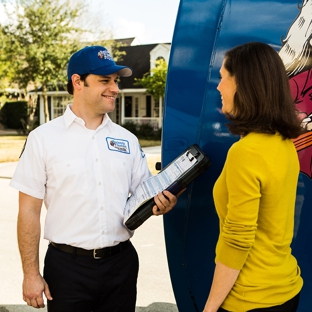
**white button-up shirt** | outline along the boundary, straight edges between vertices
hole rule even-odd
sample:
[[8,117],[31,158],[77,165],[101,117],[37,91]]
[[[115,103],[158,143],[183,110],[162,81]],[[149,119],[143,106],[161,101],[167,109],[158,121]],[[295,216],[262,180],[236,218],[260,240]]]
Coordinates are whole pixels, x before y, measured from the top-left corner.
[[29,134],[25,148],[10,184],[13,188],[36,198],[43,199],[47,210],[44,233],[45,238],[56,243],[62,243],[87,249],[101,248],[115,245],[130,238],[134,234],[123,225],[123,212],[129,193],[133,192],[140,183],[151,175],[144,155],[135,136],[124,128],[112,122],[106,114],[101,125],[94,132],[87,129],[83,120],[75,115],[68,106],[63,116],[55,119],[35,129]]

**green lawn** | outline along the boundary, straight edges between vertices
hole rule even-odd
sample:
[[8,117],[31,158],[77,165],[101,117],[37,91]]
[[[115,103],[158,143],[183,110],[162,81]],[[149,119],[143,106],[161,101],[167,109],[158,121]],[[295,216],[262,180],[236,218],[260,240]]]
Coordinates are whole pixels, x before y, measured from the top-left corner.
[[20,155],[24,145],[26,138],[26,136],[13,135],[8,135],[4,136],[0,136],[0,162],[9,162],[18,161]]
[[[18,161],[20,155],[24,145],[26,138],[26,136],[16,135],[2,135],[4,136],[0,136],[0,162],[9,162]],[[141,147],[156,146],[160,145],[162,141],[160,141],[139,140],[141,145]]]

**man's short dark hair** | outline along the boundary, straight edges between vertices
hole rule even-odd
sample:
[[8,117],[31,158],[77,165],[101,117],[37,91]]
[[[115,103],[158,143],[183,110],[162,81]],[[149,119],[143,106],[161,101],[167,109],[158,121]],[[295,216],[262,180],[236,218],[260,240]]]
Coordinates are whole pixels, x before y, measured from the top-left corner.
[[[69,82],[68,80],[67,86],[67,90],[69,94],[73,95],[74,90],[73,85],[71,79]],[[82,74],[84,75],[80,75],[80,79],[81,81],[85,81],[87,77],[90,74]]]

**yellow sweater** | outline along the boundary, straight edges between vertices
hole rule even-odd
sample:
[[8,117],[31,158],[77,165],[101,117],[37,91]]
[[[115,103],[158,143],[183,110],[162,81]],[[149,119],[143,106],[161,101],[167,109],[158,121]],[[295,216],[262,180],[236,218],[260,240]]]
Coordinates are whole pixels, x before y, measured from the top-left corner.
[[281,304],[292,298],[301,290],[303,283],[297,262],[291,253],[290,245],[292,240],[294,228],[294,211],[299,168],[298,156],[291,140],[285,140],[278,134],[274,135],[251,133],[234,144],[229,150],[224,167],[214,187],[213,194],[216,208],[220,222],[220,232],[216,250],[216,260],[229,267],[241,270],[237,280],[222,306],[225,310],[237,312],[244,312],[252,309],[268,307]]

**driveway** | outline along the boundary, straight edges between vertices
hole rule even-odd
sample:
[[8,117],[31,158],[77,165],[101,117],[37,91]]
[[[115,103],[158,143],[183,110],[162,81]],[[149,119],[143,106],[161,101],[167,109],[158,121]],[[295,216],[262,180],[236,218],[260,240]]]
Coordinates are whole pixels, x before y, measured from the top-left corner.
[[[137,287],[138,291],[136,312],[178,312],[175,302],[173,291],[171,285],[167,262],[163,229],[163,220],[161,216],[157,217],[153,216],[137,229],[132,239],[132,241],[137,250],[140,260],[140,268]],[[22,272],[20,259],[18,250],[16,232],[16,221],[18,210],[18,194],[13,188],[9,187],[9,183],[17,163],[0,163],[0,244],[2,248],[0,255],[0,274],[2,283],[0,283],[0,312],[18,312],[35,311],[27,306],[22,299],[21,284],[22,286]],[[156,161],[160,161],[160,147],[149,147],[143,149],[146,154],[148,163],[152,166]],[[42,239],[40,243],[40,262],[42,267],[45,251],[47,247],[47,241]],[[43,208],[41,217],[42,227],[44,223],[45,209]],[[46,311],[46,309],[40,309],[40,311]]]

